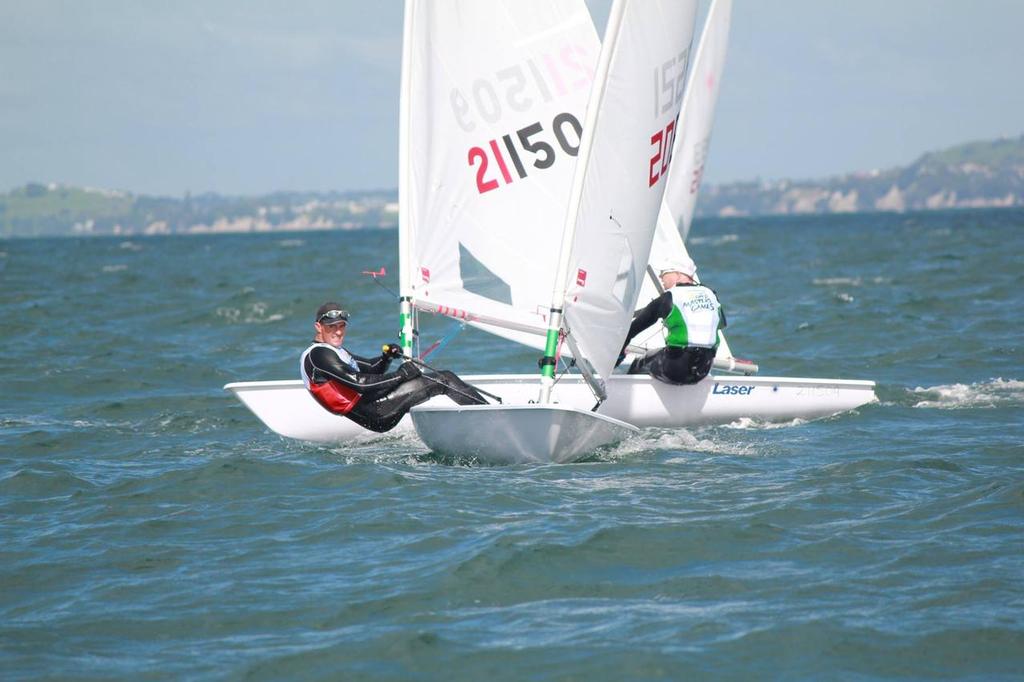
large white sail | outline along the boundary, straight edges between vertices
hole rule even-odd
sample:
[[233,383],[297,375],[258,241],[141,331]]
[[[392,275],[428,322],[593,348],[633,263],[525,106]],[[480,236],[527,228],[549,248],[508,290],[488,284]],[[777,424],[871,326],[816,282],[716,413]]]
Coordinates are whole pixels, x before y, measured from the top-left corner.
[[408,1],[406,9],[406,55],[403,60],[401,197],[403,294],[421,308],[472,321],[500,324],[509,329],[537,333],[544,330],[563,219],[582,132],[582,123],[600,43],[583,0],[447,0],[443,2]]
[[668,244],[684,249],[683,243],[691,226],[709,147],[714,117],[727,50],[731,18],[732,0],[714,0],[709,10],[703,33],[696,51],[680,116],[679,132],[673,153],[673,160],[660,213],[656,241],[668,237]]
[[[712,0],[705,24],[692,64],[680,115],[678,133],[673,152],[673,159],[652,245],[650,261],[654,275],[663,263],[690,260],[684,241],[690,230],[709,149],[715,111],[725,64],[731,20],[732,0]],[[716,366],[728,369],[737,365],[727,341],[722,334]],[[663,345],[662,330],[658,327],[633,342],[651,349]],[[660,293],[660,287],[648,276],[642,287],[639,304],[644,305]],[[747,361],[741,361],[748,368],[756,367]]]
[[583,144],[567,218],[567,235],[571,235],[571,253],[562,262],[567,265],[567,278],[559,283],[565,293],[565,318],[578,362],[603,379],[610,375],[635,309],[667,180],[687,72],[696,11],[696,0],[634,0],[614,3],[584,127]]

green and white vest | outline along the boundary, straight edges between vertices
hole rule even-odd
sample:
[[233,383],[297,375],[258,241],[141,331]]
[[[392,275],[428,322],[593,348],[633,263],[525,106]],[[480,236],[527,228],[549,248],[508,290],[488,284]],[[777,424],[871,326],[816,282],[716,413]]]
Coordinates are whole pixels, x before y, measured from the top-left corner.
[[718,345],[718,331],[721,319],[719,302],[713,291],[701,285],[685,285],[669,288],[673,303],[673,309],[664,320],[666,336],[666,346],[714,348]]

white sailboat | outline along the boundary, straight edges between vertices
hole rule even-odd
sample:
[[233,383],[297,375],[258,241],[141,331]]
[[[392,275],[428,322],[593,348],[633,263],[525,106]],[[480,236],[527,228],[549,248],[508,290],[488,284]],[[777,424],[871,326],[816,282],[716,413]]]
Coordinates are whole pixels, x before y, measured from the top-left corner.
[[[646,267],[666,180],[668,134],[674,127],[679,113],[697,2],[617,0],[613,4],[589,101],[570,194],[565,205],[563,229],[555,232],[554,215],[538,216],[547,234],[561,234],[559,252],[557,263],[543,262],[528,268],[534,282],[551,287],[551,296],[513,299],[505,305],[521,313],[536,314],[547,299],[545,348],[537,400],[525,404],[454,407],[424,405],[410,412],[420,438],[434,450],[493,461],[574,461],[602,446],[622,440],[637,428],[599,413],[599,405],[607,399],[605,381],[610,377],[632,315]],[[552,394],[559,345],[566,341],[597,401],[592,410],[556,402]],[[486,319],[489,325],[517,328],[516,315],[498,313]],[[494,225],[480,225],[473,231],[490,242],[496,236]],[[666,90],[649,78],[660,70],[668,77]],[[495,252],[493,264],[507,263],[507,254]],[[471,301],[467,301],[467,316],[477,317]],[[533,244],[534,251],[546,248]]]
[[[531,275],[534,267],[549,269],[558,249],[537,249],[562,229],[543,216],[556,215],[570,189],[576,148],[600,41],[582,2],[426,4],[410,0],[406,6],[402,97],[400,175],[401,210],[400,251],[403,334],[406,348],[412,350],[417,309],[450,316],[543,350],[550,292]],[[731,422],[741,418],[775,421],[819,418],[876,401],[871,381],[715,375],[693,386],[668,386],[646,376],[615,374],[604,378],[607,396],[600,413],[640,427],[674,427]],[[655,259],[671,253],[686,253],[681,233],[688,229],[710,128],[728,31],[729,1],[715,0],[692,68],[674,153],[655,238]],[[377,436],[345,418],[328,413],[313,400],[299,380],[231,383],[225,386],[272,430],[282,436],[314,442],[330,443]],[[472,384],[503,397],[508,405],[536,399],[536,374],[464,376]],[[596,401],[585,376],[564,373],[552,389],[552,400],[588,411]],[[452,68],[481,66],[462,89],[440,81]],[[716,370],[756,371],[756,365],[737,363],[723,341]],[[418,265],[416,254],[447,254],[438,267]],[[680,73],[655,74],[675,94]],[[531,311],[504,304],[532,299],[545,302]],[[447,133],[464,134],[468,153],[455,146]],[[640,302],[654,296],[650,281],[644,281]],[[452,36],[461,30],[480,37],[476,42]],[[450,179],[471,172],[469,187]],[[501,113],[523,114],[505,126]],[[434,398],[428,406],[450,405],[446,398]],[[486,236],[495,234],[507,236],[489,244]],[[408,417],[396,428],[412,429]],[[497,230],[475,230],[482,225],[498,226]],[[553,137],[556,118],[560,137]],[[449,176],[441,165],[452,164]],[[563,358],[574,351],[563,347]]]

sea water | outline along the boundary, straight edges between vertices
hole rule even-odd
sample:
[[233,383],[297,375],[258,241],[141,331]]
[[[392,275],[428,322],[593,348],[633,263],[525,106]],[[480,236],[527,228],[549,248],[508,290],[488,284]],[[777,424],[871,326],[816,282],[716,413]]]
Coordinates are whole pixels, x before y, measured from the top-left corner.
[[[312,313],[324,299],[342,300],[352,313],[347,343],[356,353],[373,354],[397,332],[395,231],[19,240],[0,241],[0,678],[139,679],[581,680],[974,678],[979,680],[1024,678],[1024,266],[1024,211],[977,211],[699,220],[689,241],[703,278],[726,304],[732,348],[771,375],[874,379],[880,402],[828,419],[775,424],[748,419],[717,427],[651,430],[583,464],[497,467],[439,460],[408,434],[326,448],[274,436],[221,386],[232,381],[298,378],[297,358],[312,336]],[[430,359],[462,373],[535,371],[537,355],[468,328]],[[432,318],[425,325],[425,345],[458,329],[455,322]]]

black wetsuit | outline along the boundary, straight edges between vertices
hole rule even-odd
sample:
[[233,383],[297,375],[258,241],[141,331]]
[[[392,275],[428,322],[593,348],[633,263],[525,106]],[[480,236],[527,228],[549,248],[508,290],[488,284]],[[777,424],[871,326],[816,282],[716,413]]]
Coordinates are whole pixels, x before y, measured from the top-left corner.
[[386,372],[391,358],[385,354],[373,360],[351,355],[358,367],[358,371],[344,362],[334,349],[319,343],[310,349],[303,360],[303,372],[312,384],[322,384],[332,380],[358,395],[358,400],[345,415],[363,427],[376,432],[386,432],[393,428],[411,408],[435,396],[445,394],[459,405],[486,404],[484,397],[450,371],[438,371],[425,376],[413,362],[404,362],[396,372]]
[[[635,360],[628,369],[629,374],[646,373],[665,383],[686,385],[697,383],[710,372],[715,358],[718,343],[716,338],[711,346],[700,346],[687,343],[686,322],[672,294],[693,290],[702,290],[711,297],[718,308],[712,314],[717,320],[719,329],[726,326],[725,316],[713,291],[697,284],[679,284],[676,291],[668,290],[636,312],[624,345],[628,344],[636,334],[649,328],[659,320],[664,320],[669,333],[665,346]],[[707,310],[707,304],[701,306],[702,310]],[[711,333],[718,334],[711,328]]]

